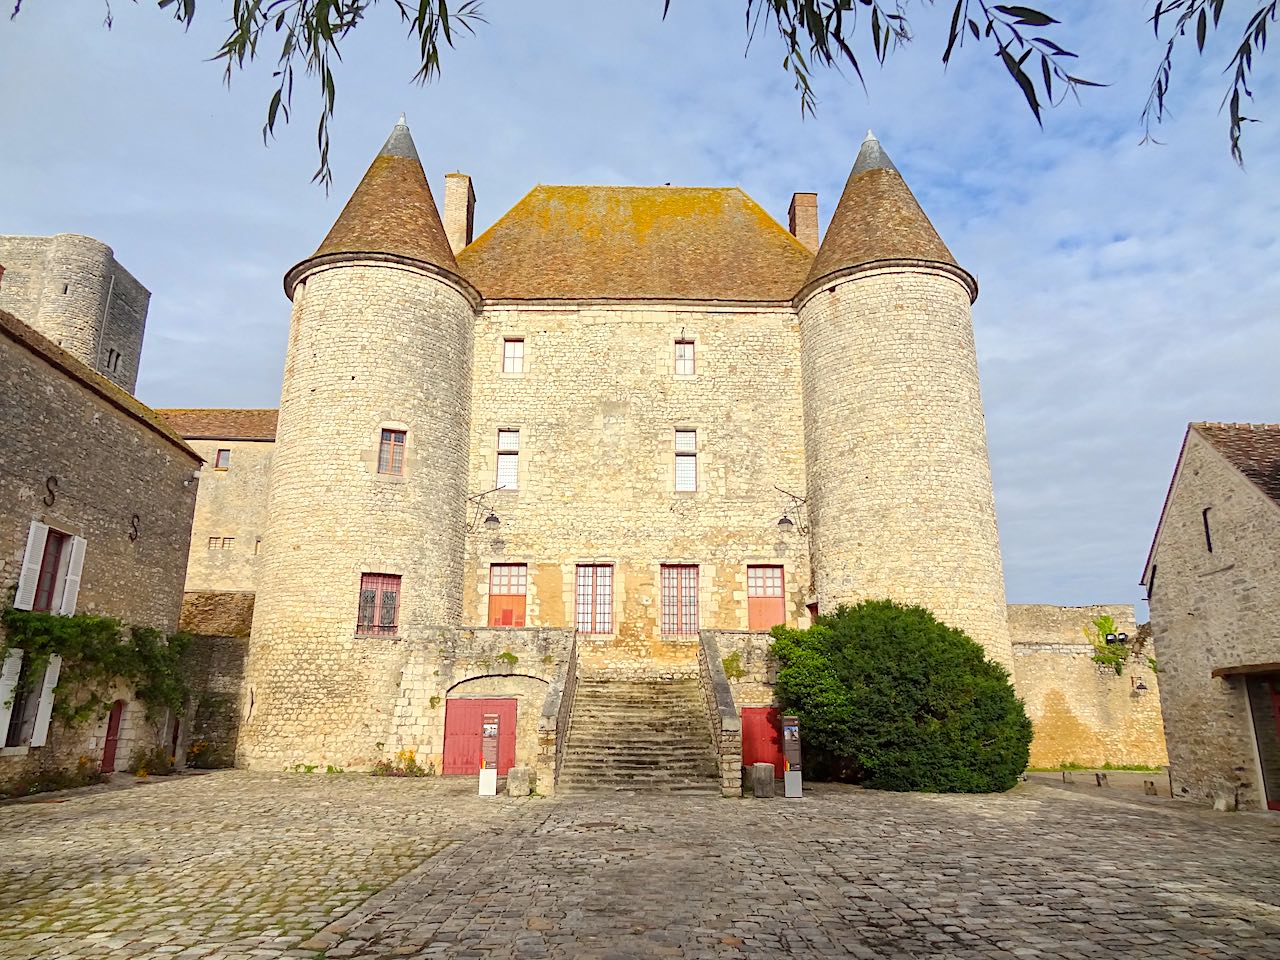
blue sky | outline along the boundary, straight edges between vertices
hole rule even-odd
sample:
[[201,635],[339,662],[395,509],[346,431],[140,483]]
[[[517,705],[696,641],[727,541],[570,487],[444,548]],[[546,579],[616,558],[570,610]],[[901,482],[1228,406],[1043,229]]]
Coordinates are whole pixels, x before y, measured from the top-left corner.
[[1145,22],[1151,4],[1105,0],[1045,5],[1070,19],[1059,41],[1083,54],[1077,72],[1112,85],[1048,112],[1042,132],[998,63],[974,45],[944,71],[939,62],[949,4],[916,10],[917,41],[867,73],[867,91],[835,72],[818,75],[818,116],[802,119],[776,40],[762,34],[745,56],[744,0],[675,0],[664,24],[659,0],[621,4],[489,1],[480,31],[446,54],[442,81],[413,86],[414,50],[388,3],[355,31],[339,70],[332,196],[313,185],[315,101],[302,89],[292,123],[266,148],[259,133],[270,92],[270,59],[223,88],[220,66],[207,60],[224,33],[211,0],[189,34],[149,3],[115,2],[115,27],[103,30],[100,2],[29,2],[16,22],[0,21],[0,233],[82,232],[101,238],[153,292],[138,395],[153,406],[275,406],[289,318],[281,274],[316,247],[401,110],[406,112],[438,201],[444,172],[462,170],[474,176],[482,230],[536,183],[740,185],[782,221],[794,190],[817,190],[824,226],[868,126],[873,128],[961,263],[978,276],[982,290],[974,312],[1009,599],[1014,602],[1130,602],[1187,421],[1277,421],[1278,413],[1280,163],[1274,54],[1261,60],[1254,87],[1265,122],[1248,127],[1246,171],[1233,165],[1219,113],[1228,43],[1215,42],[1202,62],[1185,51],[1177,66],[1163,146],[1141,145],[1139,116],[1161,48]]

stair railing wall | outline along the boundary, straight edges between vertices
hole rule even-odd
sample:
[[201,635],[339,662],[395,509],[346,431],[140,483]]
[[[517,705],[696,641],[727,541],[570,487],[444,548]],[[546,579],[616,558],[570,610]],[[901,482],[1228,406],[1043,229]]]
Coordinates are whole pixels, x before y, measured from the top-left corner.
[[723,665],[718,645],[712,631],[701,631],[699,637],[699,674],[713,743],[718,757],[722,794],[727,797],[740,797],[742,792],[742,746],[741,721]]

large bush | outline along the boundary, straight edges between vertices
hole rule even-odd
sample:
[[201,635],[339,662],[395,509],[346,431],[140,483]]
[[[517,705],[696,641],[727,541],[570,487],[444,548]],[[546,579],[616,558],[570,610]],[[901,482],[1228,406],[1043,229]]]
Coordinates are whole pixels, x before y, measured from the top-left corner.
[[944,625],[924,608],[885,601],[867,601],[820,618],[808,631],[775,628],[772,650],[779,662],[776,690],[783,707],[800,718],[806,771],[815,777],[846,780],[889,791],[982,792],[1010,789],[1028,764],[1032,727],[1003,667],[985,658],[985,650],[961,631]]

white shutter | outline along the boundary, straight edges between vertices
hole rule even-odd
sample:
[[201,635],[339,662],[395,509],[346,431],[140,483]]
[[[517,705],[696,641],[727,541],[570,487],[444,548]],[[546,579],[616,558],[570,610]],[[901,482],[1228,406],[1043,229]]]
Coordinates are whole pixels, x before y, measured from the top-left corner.
[[56,687],[60,671],[61,657],[55,654],[50,656],[43,680],[32,733],[29,746],[36,747],[43,746],[46,742],[51,719],[54,697],[54,688]]
[[65,582],[64,583],[59,613],[63,615],[74,615],[82,574],[86,545],[85,539],[80,537],[71,537],[71,549]]
[[13,607],[20,610],[31,610],[34,602],[44,550],[49,530],[48,525],[32,520]]
[[0,746],[3,746],[8,728],[15,693],[20,674],[23,651],[15,648],[9,650],[3,662],[0,666]]

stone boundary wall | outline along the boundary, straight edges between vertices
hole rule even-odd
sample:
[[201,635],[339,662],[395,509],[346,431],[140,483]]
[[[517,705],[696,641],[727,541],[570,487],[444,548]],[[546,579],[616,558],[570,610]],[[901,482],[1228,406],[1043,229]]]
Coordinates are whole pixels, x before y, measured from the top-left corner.
[[735,704],[740,707],[775,706],[776,700],[773,689],[777,674],[777,663],[769,653],[772,637],[768,632],[719,630],[703,632],[713,639],[722,657],[721,664],[735,656],[742,672],[741,676],[730,675],[730,671],[724,670]]
[[234,759],[239,734],[244,677],[255,594],[234,592],[230,593],[189,592],[184,595],[178,629],[193,634],[193,641],[184,656],[182,666],[189,688],[180,746],[183,754],[189,756],[193,747],[199,746],[199,752],[190,758],[194,766],[230,766]]
[[560,676],[552,684],[545,703],[539,733],[540,744],[539,771],[550,771],[549,781],[539,784],[539,792],[552,796],[561,772],[578,684],[578,664],[576,635],[571,646],[569,657]]
[[728,681],[725,676],[714,632],[705,630],[700,636],[698,651],[699,676],[706,704],[711,736],[718,758],[722,795],[726,797],[742,797],[742,745],[741,722]]
[[1112,616],[1119,631],[1134,639],[1139,634],[1132,605],[1099,605],[1075,607],[1013,604],[1008,607],[1015,690],[1023,700],[1034,729],[1030,763],[1031,767],[1055,767],[1064,763],[1098,767],[1104,764],[1162,766],[1167,762],[1157,674],[1148,665],[1147,656],[1155,656],[1150,644],[1131,644],[1133,651],[1121,674],[1091,659],[1094,649],[1082,632],[1097,616]]

